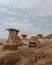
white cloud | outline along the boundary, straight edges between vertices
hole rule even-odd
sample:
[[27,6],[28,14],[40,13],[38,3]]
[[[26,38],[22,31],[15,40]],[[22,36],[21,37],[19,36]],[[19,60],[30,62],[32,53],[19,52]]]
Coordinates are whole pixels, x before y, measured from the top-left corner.
[[4,8],[0,7],[0,11],[3,12],[13,15],[19,15],[17,16],[22,15],[21,13],[17,13],[14,11],[9,10],[6,8]]
[[10,7],[10,5],[13,9],[15,7],[18,8],[30,8],[32,5],[33,4],[35,3],[35,5],[37,1],[35,0],[0,0],[0,4],[6,6]]
[[9,17],[5,17],[7,18],[2,19],[7,22],[8,21],[17,21],[17,19],[15,18]]
[[[28,21],[30,20],[26,20],[22,23],[18,21],[9,22],[5,21],[1,24],[7,28],[12,28],[19,29],[20,30],[20,34],[24,34],[23,33],[30,35],[34,35],[38,33],[40,30],[41,32],[41,28],[36,26],[32,26],[34,25],[30,22]],[[36,25],[35,22],[34,24]]]
[[[33,35],[39,33],[45,33],[52,32],[50,30],[52,29],[48,30],[46,29],[48,28],[44,28],[47,26],[52,26],[52,0],[0,0],[0,6],[1,4],[0,8],[0,12],[5,12],[7,15],[7,13],[13,15],[13,17],[17,15],[17,17],[16,18],[12,18],[12,17],[11,15],[8,19],[8,17],[2,20],[3,22],[2,21],[2,26],[4,26],[6,28],[10,28],[11,27],[20,29],[21,32],[19,33],[27,33],[29,35]],[[18,10],[22,11],[26,10],[25,11],[24,13],[20,12],[18,12]],[[16,19],[18,19],[18,15],[20,19],[20,21]],[[43,24],[45,26],[42,30]],[[49,18],[51,15],[51,21]],[[48,18],[44,17],[47,16],[48,16]],[[41,18],[38,18],[39,17]]]
[[[0,4],[3,6],[13,9],[14,7],[14,10],[19,9],[25,9],[29,10],[30,13],[32,13],[32,17],[45,15],[50,16],[52,16],[52,0],[0,0]],[[13,11],[8,11],[8,13],[15,14],[15,15],[17,14]],[[21,15],[19,12],[18,15]]]

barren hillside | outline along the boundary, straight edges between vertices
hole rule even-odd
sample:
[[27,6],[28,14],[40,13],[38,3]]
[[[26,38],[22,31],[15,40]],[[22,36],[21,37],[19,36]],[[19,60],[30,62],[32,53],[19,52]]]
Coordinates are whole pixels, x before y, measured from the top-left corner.
[[49,47],[48,45],[44,47],[40,48],[30,48],[27,46],[23,46],[18,48],[18,50],[14,51],[9,51],[5,50],[4,52],[4,50],[0,52],[0,65],[52,65],[52,47],[49,43]]

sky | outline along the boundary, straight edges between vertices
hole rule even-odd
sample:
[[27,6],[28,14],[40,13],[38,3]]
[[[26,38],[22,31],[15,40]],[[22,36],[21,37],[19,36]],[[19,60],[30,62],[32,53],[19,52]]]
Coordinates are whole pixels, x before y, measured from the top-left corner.
[[18,29],[20,30],[19,34],[21,35],[22,34],[27,34],[29,36],[34,36],[38,34],[41,34],[46,35],[52,33],[52,0],[0,0],[0,38],[7,38],[8,36],[8,31],[5,29],[9,28],[13,28]]

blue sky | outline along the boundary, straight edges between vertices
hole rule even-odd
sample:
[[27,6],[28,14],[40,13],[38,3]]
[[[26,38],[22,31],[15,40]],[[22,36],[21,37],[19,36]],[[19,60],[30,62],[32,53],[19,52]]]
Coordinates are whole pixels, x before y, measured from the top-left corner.
[[4,29],[11,28],[15,28],[20,30],[19,34],[23,34],[24,33],[28,35],[29,36],[37,35],[38,34],[42,34],[46,35],[50,33],[52,33],[52,0],[0,0],[0,38],[7,38],[8,34],[8,32]]

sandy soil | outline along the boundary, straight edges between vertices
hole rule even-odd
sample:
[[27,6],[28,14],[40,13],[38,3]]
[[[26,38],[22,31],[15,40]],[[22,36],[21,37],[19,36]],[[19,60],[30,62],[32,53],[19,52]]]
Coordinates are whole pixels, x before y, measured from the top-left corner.
[[11,51],[3,50],[3,46],[0,46],[0,65],[52,65],[52,48],[50,43],[48,47],[48,45],[44,47],[40,48],[29,48],[28,46],[24,46],[17,48],[19,49],[15,51]]

